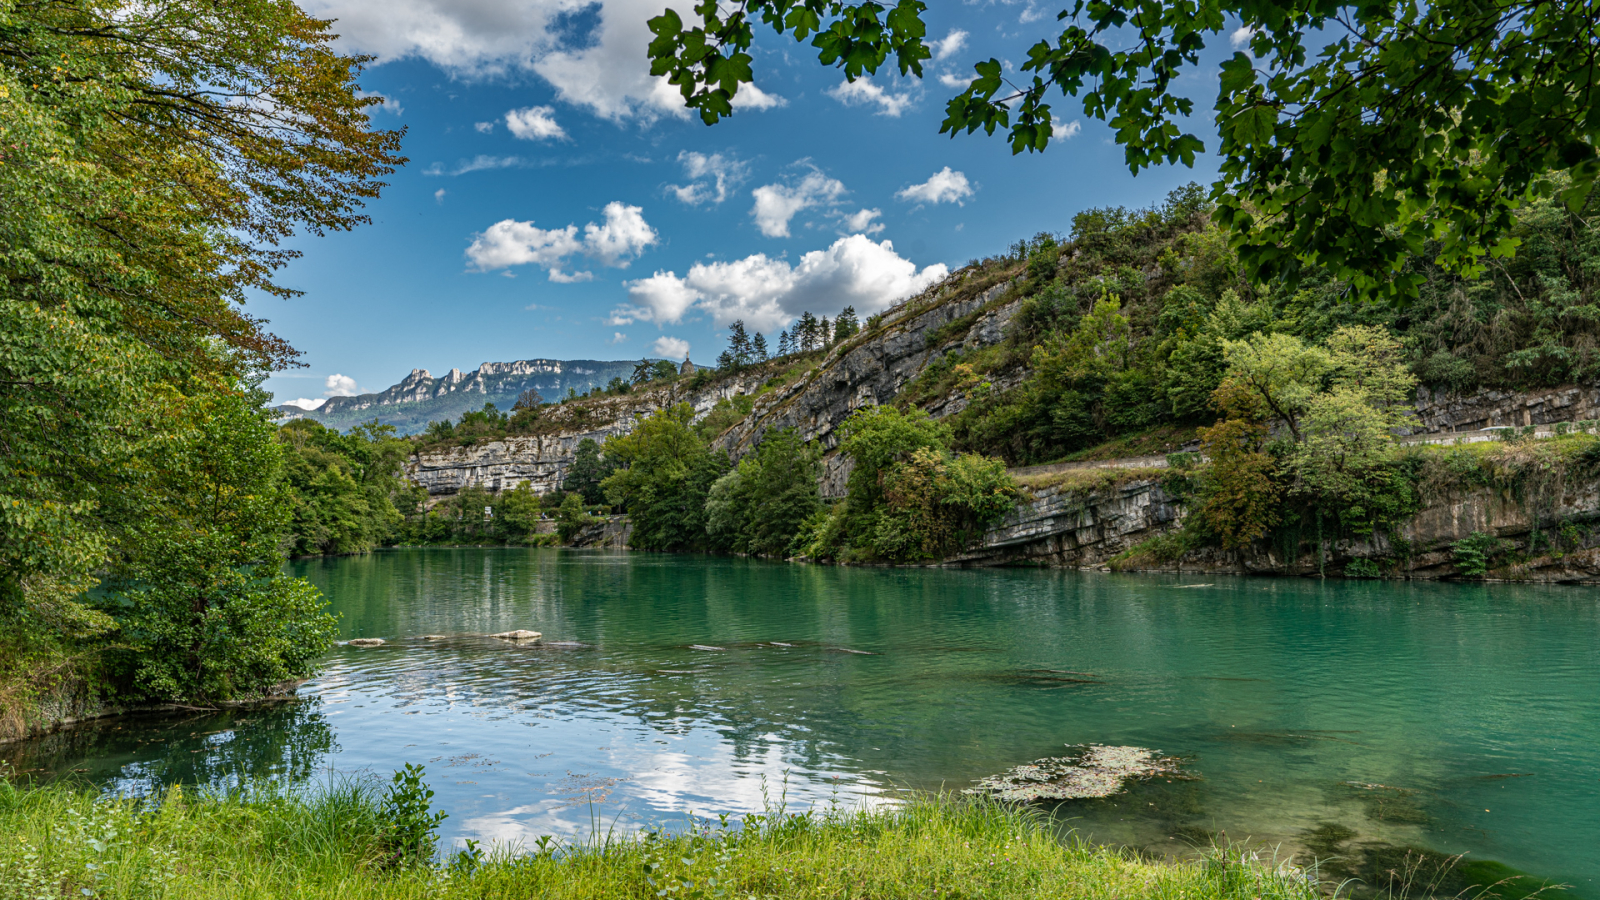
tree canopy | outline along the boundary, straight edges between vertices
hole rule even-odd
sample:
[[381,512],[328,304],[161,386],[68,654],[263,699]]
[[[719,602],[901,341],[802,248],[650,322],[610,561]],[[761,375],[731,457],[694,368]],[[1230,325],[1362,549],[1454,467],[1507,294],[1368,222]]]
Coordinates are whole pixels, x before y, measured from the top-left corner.
[[[1203,52],[1220,42],[1246,38],[1249,44],[1220,63],[1214,108],[1221,168],[1211,195],[1249,273],[1294,282],[1306,266],[1320,267],[1371,295],[1412,296],[1423,277],[1406,263],[1429,247],[1444,266],[1469,274],[1515,249],[1512,212],[1531,198],[1558,196],[1575,212],[1589,204],[1600,169],[1600,64],[1600,0],[1566,3],[1519,0],[1396,0],[1359,4],[1304,0],[1078,0],[1061,14],[1062,31],[1035,41],[1014,73],[993,58],[975,63],[973,82],[948,103],[942,133],[1003,132],[1015,153],[1044,150],[1055,132],[1052,94],[1081,98],[1083,114],[1110,124],[1133,173],[1163,162],[1190,165],[1207,148],[1191,120],[1198,98],[1185,95],[1183,85],[1213,83],[1200,72]],[[732,113],[737,90],[754,79],[750,50],[758,23],[816,48],[820,64],[841,68],[848,81],[879,72],[892,56],[900,75],[921,77],[928,49],[922,0],[899,0],[894,5],[836,0],[744,0],[735,4],[700,3],[689,23],[672,8],[650,21],[652,73],[667,77],[708,125]]]

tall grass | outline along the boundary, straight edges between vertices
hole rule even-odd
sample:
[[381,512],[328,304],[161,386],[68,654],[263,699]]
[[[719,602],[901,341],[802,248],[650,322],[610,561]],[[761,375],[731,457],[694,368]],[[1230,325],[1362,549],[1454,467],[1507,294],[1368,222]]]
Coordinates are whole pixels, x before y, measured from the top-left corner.
[[741,823],[701,822],[683,831],[600,836],[577,844],[544,841],[533,849],[498,848],[480,858],[462,853],[430,865],[394,866],[386,853],[377,791],[366,782],[346,781],[307,793],[270,785],[223,792],[172,791],[155,800],[118,799],[64,786],[17,790],[0,781],[0,899],[89,896],[132,900],[294,898],[530,898],[606,900],[613,898],[1056,898],[1195,900],[1314,900],[1316,886],[1294,870],[1274,868],[1238,851],[1220,852],[1195,863],[1158,863],[1073,841],[1062,842],[1048,822],[1026,811],[990,803],[927,797],[889,810],[750,816]]

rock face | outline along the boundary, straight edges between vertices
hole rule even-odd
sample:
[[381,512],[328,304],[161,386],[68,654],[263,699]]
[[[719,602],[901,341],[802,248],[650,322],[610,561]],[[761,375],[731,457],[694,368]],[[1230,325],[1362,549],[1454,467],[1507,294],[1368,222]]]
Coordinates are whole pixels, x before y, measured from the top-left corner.
[[[1384,537],[1328,541],[1321,551],[1309,540],[1294,559],[1260,543],[1241,553],[1211,548],[1191,552],[1174,564],[1145,566],[1145,571],[1338,576],[1355,560],[1371,560],[1383,574],[1437,580],[1458,575],[1450,545],[1476,532],[1492,535],[1525,554],[1536,530],[1529,505],[1498,491],[1481,487],[1427,506],[1400,529],[1401,544]],[[973,549],[944,563],[957,566],[1038,565],[1072,568],[1102,568],[1121,552],[1153,537],[1173,532],[1181,525],[1184,511],[1167,497],[1155,475],[1086,493],[1054,489],[1041,490],[1031,502],[1020,504]],[[1491,570],[1490,579],[1558,583],[1600,583],[1600,534],[1589,535],[1581,528],[1575,544],[1553,553],[1547,539],[1539,543],[1542,552],[1519,564]],[[1547,538],[1558,523],[1592,523],[1600,519],[1600,485],[1589,484],[1569,491],[1541,514],[1539,529]]]
[[1431,391],[1425,387],[1418,390],[1416,406],[1418,426],[1413,433],[1432,433],[1466,431],[1494,426],[1526,426],[1600,419],[1600,385],[1568,386],[1528,392],[1481,390],[1465,395]]
[[611,516],[584,527],[574,534],[571,544],[573,548],[588,549],[625,549],[633,531],[631,521],[625,516]]
[[754,391],[760,385],[756,377],[736,377],[697,391],[668,387],[645,393],[610,398],[594,407],[597,423],[587,428],[549,435],[517,436],[469,447],[455,447],[413,456],[407,465],[407,476],[428,491],[430,504],[472,486],[495,492],[514,488],[525,482],[540,496],[558,490],[581,442],[587,438],[602,442],[608,437],[631,432],[638,422],[664,407],[687,401],[695,408],[697,418],[703,417],[721,400]]
[[[972,297],[941,303],[961,285],[951,281],[933,296],[933,307],[921,297],[885,313],[885,332],[864,340],[846,342],[834,350],[812,373],[794,385],[761,398],[749,416],[718,438],[715,445],[737,456],[749,450],[770,429],[794,428],[805,441],[819,441],[827,454],[821,492],[825,498],[843,497],[849,462],[834,452],[838,444],[836,429],[857,409],[889,402],[928,366],[950,352],[980,348],[1004,340],[1004,330],[1020,306],[1020,300],[986,309],[970,326],[934,344],[929,337],[951,323],[964,318],[997,301],[1011,285],[1000,283]],[[966,405],[963,400],[958,407],[948,403],[937,412],[951,414]]]

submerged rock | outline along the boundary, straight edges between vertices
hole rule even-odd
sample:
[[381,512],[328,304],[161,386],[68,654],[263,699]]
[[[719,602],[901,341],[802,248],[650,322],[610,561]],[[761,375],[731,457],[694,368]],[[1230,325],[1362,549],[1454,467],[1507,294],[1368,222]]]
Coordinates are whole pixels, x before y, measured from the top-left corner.
[[358,638],[352,639],[347,642],[349,646],[360,647],[374,647],[384,645],[386,641],[380,638]]
[[539,641],[542,637],[542,633],[534,631],[518,629],[518,630],[504,632],[491,635],[494,638],[511,641]]
[[1182,777],[1177,757],[1159,757],[1159,751],[1129,746],[1107,746],[1091,744],[1080,747],[1067,746],[1076,751],[1072,756],[1039,759],[1030,764],[1018,766],[1004,773],[979,779],[974,787],[964,793],[989,795],[997,799],[1018,802],[1103,798],[1121,792],[1129,779],[1161,776]]

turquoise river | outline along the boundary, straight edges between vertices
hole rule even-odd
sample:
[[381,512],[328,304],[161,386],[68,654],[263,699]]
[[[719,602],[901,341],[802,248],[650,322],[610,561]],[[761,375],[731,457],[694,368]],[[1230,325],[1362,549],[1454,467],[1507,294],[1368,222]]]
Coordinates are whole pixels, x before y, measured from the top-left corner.
[[[1594,588],[1115,575],[1055,571],[836,568],[710,557],[544,550],[402,550],[293,564],[331,599],[344,638],[382,637],[379,648],[337,647],[297,702],[244,711],[114,719],[1,749],[12,764],[42,774],[69,774],[129,792],[268,776],[310,782],[346,774],[385,776],[406,761],[425,765],[450,840],[514,842],[683,821],[686,814],[744,813],[778,801],[793,807],[886,803],[904,790],[960,790],[976,779],[1083,743],[1132,744],[1183,757],[1195,780],[1150,782],[1109,800],[1063,804],[1055,814],[1090,839],[1173,855],[1215,839],[1256,842],[1279,853],[1344,857],[1409,847],[1490,860],[1567,883],[1576,897],[1600,898],[1600,591]],[[514,645],[484,635],[524,627],[544,633],[543,643]]]

